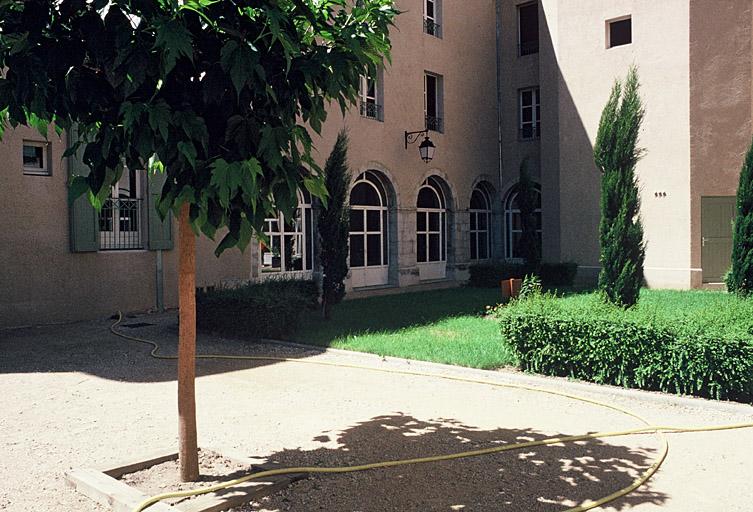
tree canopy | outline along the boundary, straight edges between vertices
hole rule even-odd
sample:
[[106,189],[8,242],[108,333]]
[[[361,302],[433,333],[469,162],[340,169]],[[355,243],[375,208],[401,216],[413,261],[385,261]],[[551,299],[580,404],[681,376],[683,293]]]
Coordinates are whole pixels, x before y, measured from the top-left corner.
[[0,0],[0,121],[0,125],[31,125],[46,133],[51,122],[58,131],[78,127],[69,155],[84,145],[83,162],[92,170],[88,176],[72,178],[70,189],[71,200],[87,192],[95,207],[103,202],[125,167],[168,174],[159,204],[162,215],[190,203],[190,220],[194,228],[213,238],[219,227],[230,229],[217,248],[217,253],[234,246],[245,248],[254,233],[262,233],[264,218],[274,211],[293,212],[298,188],[304,187],[317,197],[327,199],[323,177],[312,155],[312,140],[308,128],[318,132],[326,118],[329,101],[344,109],[357,98],[360,74],[373,72],[390,55],[389,29],[397,12],[391,0],[39,0]]

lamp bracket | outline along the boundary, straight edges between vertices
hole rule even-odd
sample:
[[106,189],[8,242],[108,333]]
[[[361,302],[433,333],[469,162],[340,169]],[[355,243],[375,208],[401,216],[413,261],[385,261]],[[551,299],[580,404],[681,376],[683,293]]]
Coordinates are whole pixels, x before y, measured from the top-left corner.
[[417,142],[421,136],[428,136],[428,129],[417,131],[410,131],[412,132],[406,131],[404,132],[405,142],[405,149],[407,150],[409,144],[413,144]]

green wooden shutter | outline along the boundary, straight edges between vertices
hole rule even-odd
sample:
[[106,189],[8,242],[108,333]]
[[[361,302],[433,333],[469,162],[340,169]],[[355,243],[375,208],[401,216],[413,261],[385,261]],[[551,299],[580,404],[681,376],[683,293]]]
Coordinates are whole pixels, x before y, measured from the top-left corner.
[[[77,198],[69,207],[69,230],[70,248],[72,252],[93,252],[99,250],[98,216],[96,211],[85,194]],[[68,164],[69,176],[88,176],[90,170],[82,161],[84,148],[82,145],[75,155],[68,156]],[[74,126],[69,133],[67,137],[69,148],[77,138],[76,130]]]
[[166,179],[166,173],[162,173],[152,174],[148,173],[148,224],[149,228],[148,245],[149,250],[169,250],[173,249],[172,226],[172,214],[168,212],[168,215],[163,222],[156,208]]

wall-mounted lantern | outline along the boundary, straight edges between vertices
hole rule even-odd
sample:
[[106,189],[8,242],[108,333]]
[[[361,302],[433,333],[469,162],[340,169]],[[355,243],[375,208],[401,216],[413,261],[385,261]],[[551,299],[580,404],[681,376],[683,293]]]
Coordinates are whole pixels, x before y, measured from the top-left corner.
[[414,144],[423,134],[424,138],[419,146],[419,151],[421,159],[426,163],[428,163],[433,159],[436,147],[430,139],[428,135],[428,129],[423,129],[425,130],[411,132],[405,131],[404,138],[405,136],[405,149],[407,150],[409,144]]

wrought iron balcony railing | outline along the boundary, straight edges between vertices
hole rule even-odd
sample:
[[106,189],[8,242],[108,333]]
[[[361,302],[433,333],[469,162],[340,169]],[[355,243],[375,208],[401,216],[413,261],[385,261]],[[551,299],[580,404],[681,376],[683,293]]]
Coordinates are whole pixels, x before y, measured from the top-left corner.
[[519,130],[519,140],[525,140],[538,139],[541,135],[541,125],[539,124],[533,125],[529,124],[522,126]]
[[424,33],[440,38],[442,37],[441,30],[441,25],[435,21],[428,18],[424,18]]
[[522,56],[539,53],[539,41],[529,41],[527,42],[523,42],[518,45],[519,52],[519,56]]
[[439,117],[432,116],[426,115],[425,118],[425,126],[427,130],[438,132],[443,132],[443,119]]
[[105,201],[99,215],[100,250],[120,250],[143,249],[142,224],[142,199],[130,198],[112,198]]
[[360,115],[363,117],[380,121],[383,121],[383,115],[382,106],[372,102],[360,101]]

